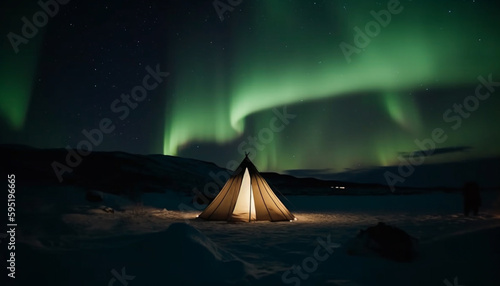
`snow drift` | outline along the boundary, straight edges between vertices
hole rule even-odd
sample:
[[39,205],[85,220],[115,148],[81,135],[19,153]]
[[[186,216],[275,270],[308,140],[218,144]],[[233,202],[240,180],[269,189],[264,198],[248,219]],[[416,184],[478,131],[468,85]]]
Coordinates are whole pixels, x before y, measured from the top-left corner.
[[[26,245],[20,246],[20,251],[30,253],[20,253],[24,258],[19,268],[22,273],[16,280],[23,285],[113,285],[144,285],[195,285],[206,284],[229,285],[243,285],[248,284],[247,278],[252,278],[248,271],[253,266],[246,263],[227,251],[221,248],[196,229],[184,223],[172,223],[166,231],[140,236],[130,236],[119,241],[107,240],[100,241],[100,245],[108,245],[99,249],[75,250],[50,250],[46,247],[40,248]],[[32,258],[28,262],[27,257]]]

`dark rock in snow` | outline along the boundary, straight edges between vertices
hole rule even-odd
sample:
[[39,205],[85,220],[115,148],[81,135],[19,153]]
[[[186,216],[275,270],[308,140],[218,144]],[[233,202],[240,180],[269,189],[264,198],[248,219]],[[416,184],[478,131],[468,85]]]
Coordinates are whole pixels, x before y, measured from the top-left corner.
[[347,252],[351,255],[376,255],[397,261],[411,261],[416,257],[418,240],[399,228],[387,225],[382,222],[380,222],[375,226],[370,227],[365,230],[361,230],[356,237],[348,243]]

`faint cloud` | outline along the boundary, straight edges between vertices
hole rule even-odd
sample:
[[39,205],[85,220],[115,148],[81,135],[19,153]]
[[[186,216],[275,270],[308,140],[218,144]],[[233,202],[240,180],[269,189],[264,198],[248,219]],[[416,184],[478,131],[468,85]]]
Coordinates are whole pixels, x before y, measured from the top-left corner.
[[415,156],[415,155],[420,156],[425,156],[423,157],[431,156],[461,152],[465,152],[473,148],[470,146],[458,146],[456,147],[449,147],[437,148],[432,152],[417,151],[409,152],[402,152],[398,153],[404,158],[407,158]]

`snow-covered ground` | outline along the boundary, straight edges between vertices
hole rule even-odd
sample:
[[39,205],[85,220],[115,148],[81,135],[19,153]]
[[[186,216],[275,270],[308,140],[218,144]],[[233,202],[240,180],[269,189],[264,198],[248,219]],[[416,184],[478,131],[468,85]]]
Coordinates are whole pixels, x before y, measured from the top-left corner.
[[[144,195],[142,207],[132,204],[126,200],[112,195],[104,195],[104,202],[95,204],[85,202],[79,190],[57,189],[39,189],[39,195],[21,197],[23,211],[19,215],[18,271],[16,281],[22,285],[87,285],[217,285],[225,284],[248,285],[500,285],[500,194],[493,192],[483,192],[483,206],[478,217],[464,217],[461,213],[462,199],[459,193],[439,193],[411,195],[365,196],[290,196],[284,202],[299,220],[292,222],[276,222],[230,223],[197,220],[198,210],[179,211],[179,204],[190,206],[188,198],[181,197],[173,193]],[[420,240],[420,256],[412,263],[399,263],[377,257],[348,256],[344,245],[360,231],[381,221],[401,228]],[[114,207],[115,213],[107,213],[101,210],[106,206]]]

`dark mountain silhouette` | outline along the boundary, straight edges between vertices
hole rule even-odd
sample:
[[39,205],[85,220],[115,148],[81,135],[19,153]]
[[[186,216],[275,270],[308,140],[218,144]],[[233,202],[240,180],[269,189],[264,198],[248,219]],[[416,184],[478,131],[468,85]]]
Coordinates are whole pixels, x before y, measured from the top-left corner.
[[[51,186],[58,185],[79,187],[85,190],[95,190],[107,193],[125,195],[133,197],[138,196],[143,193],[154,192],[160,193],[170,190],[181,193],[192,195],[194,189],[202,191],[205,185],[215,182],[221,187],[232,172],[212,163],[193,159],[162,155],[141,155],[122,152],[93,152],[82,158],[81,163],[63,176],[63,181],[59,182],[52,166],[54,161],[65,164],[68,149],[38,149],[23,145],[0,145],[0,155],[2,159],[0,167],[5,173],[16,174],[18,187],[28,186]],[[360,183],[335,180],[323,180],[315,178],[299,178],[289,175],[263,172],[263,176],[273,189],[285,195],[378,195],[393,194],[387,185],[382,184]],[[395,194],[405,194],[438,190],[443,191],[460,191],[454,188],[407,188],[397,188]],[[219,178],[218,182],[214,178]]]

